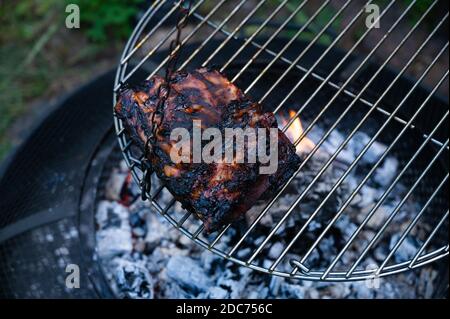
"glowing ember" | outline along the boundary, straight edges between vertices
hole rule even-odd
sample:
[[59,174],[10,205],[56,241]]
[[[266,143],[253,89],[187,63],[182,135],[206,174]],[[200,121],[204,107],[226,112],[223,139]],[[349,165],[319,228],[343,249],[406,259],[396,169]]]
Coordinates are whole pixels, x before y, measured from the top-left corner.
[[[294,143],[298,142],[298,140],[302,135],[304,131],[301,121],[298,116],[289,127],[286,132],[286,136],[290,139],[290,141]],[[304,153],[308,153],[314,148],[315,144],[313,141],[306,136],[304,136],[301,140],[296,147],[297,154]],[[289,114],[289,119],[285,118],[286,117],[281,116],[280,123],[280,129],[288,124],[290,120],[296,116],[296,112],[290,109]]]

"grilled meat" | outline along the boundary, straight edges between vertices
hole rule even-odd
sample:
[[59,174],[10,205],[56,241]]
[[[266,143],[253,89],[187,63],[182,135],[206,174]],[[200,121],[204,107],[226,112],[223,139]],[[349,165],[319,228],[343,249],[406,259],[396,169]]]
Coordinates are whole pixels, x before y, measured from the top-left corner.
[[[183,207],[194,214],[203,221],[206,231],[211,232],[217,230],[223,225],[239,218],[263,195],[269,196],[279,189],[296,170],[301,162],[296,154],[294,146],[282,132],[278,129],[278,168],[274,174],[259,174],[260,162],[252,163],[203,163],[172,163],[170,152],[175,142],[170,140],[170,132],[176,128],[184,128],[193,133],[193,120],[201,120],[202,130],[211,127],[218,128],[222,132],[227,128],[277,128],[277,123],[273,113],[263,113],[260,105],[246,98],[242,92],[225,77],[217,71],[202,68],[191,72],[180,71],[171,76],[169,95],[164,78],[156,76],[138,86],[122,90],[115,108],[116,114],[123,122],[129,136],[143,149],[152,129],[151,115],[155,111],[159,98],[165,98],[163,119],[155,113],[155,120],[158,124],[155,141],[152,145],[152,153],[149,157],[155,172],[175,198],[182,203]],[[249,147],[256,147],[245,141],[245,155]],[[158,97],[158,89],[162,85],[161,89]]]

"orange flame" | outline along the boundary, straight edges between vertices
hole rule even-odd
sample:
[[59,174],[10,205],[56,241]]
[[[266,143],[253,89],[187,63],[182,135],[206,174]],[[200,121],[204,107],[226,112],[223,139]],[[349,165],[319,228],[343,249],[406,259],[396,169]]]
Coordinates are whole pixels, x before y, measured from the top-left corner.
[[[296,118],[292,123],[287,130],[285,134],[289,138],[291,142],[296,143],[302,135],[304,131],[302,123],[299,117]],[[314,142],[305,135],[296,147],[297,154],[310,152],[315,146]],[[296,116],[296,112],[290,109],[289,114],[289,120],[283,117],[282,117],[281,121],[283,127],[288,124],[290,119],[294,118]]]

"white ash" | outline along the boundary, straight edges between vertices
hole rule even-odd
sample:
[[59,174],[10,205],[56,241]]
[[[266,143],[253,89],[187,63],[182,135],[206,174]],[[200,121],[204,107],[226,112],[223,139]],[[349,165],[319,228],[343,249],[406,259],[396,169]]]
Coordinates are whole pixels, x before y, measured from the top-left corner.
[[[398,248],[395,255],[395,261],[399,263],[412,259],[417,252],[417,244],[415,240],[409,236],[406,236],[404,241],[402,243]],[[391,238],[389,246],[390,249],[393,249],[395,244],[399,241],[400,237],[400,234],[394,234]]]
[[120,194],[122,187],[124,184],[127,177],[128,173],[127,171],[124,171],[118,168],[114,168],[113,174],[112,174],[105,187],[106,195],[107,198],[111,198],[118,201],[120,200]]
[[[109,259],[110,254],[101,254],[104,267],[113,275],[110,279],[112,285],[117,291],[118,296],[134,298],[307,298],[367,298],[404,297],[405,293],[412,297],[421,296],[406,291],[411,290],[422,293],[416,276],[412,274],[402,274],[391,278],[381,279],[381,289],[374,291],[366,286],[364,282],[360,283],[319,283],[293,280],[261,274],[240,266],[228,263],[218,256],[191,243],[188,247],[181,239],[185,237],[176,230],[172,233],[173,227],[162,217],[150,212],[151,228],[156,235],[152,237],[152,242],[146,253],[133,253],[126,251],[114,258]],[[395,285],[409,279],[412,282],[400,290]],[[131,246],[131,230],[128,230],[130,235],[128,242]],[[118,251],[109,246],[108,251]],[[153,291],[149,293],[149,287],[153,287]],[[169,233],[171,240],[165,238]],[[154,246],[158,241],[160,246]],[[426,286],[430,285],[426,279]],[[427,287],[428,292],[433,291]],[[115,241],[110,244],[115,246]],[[114,227],[109,224],[108,228]]]
[[268,257],[272,259],[276,259],[282,253],[284,246],[282,243],[278,242],[277,242],[273,244],[268,253]]
[[[126,206],[119,200],[124,187],[132,194],[139,196],[139,189],[134,183],[124,184],[124,173],[126,169],[123,162],[112,172],[105,198],[99,202],[96,215],[97,230],[97,248],[104,268],[113,289],[119,297],[136,298],[410,298],[431,296],[436,272],[427,266],[420,270],[381,278],[379,290],[364,282],[347,282],[329,283],[294,280],[264,274],[230,262],[197,245],[172,226],[166,219],[155,212],[148,202],[142,202],[139,198],[130,206]],[[389,155],[373,177],[360,191],[317,247],[310,255],[306,263],[313,269],[325,269],[345,242],[354,232],[382,195],[388,180],[396,176],[399,162]],[[287,232],[295,233],[316,208],[362,149],[361,144],[369,142],[369,136],[359,132],[350,142],[339,160],[340,166],[330,166],[294,210],[271,241],[255,261],[266,267],[270,267],[283,251],[287,244],[283,234]],[[327,142],[303,169],[290,186],[260,222],[260,230],[235,254],[241,261],[249,258],[276,222],[280,220],[305,187],[316,177],[318,172],[345,137],[335,130]],[[306,247],[298,242],[282,261],[276,270],[289,272],[292,268],[289,259],[300,260],[305,252],[355,188],[361,179],[358,170],[353,170],[344,182],[330,198],[307,228],[305,236]],[[406,188],[399,184],[374,214],[349,251],[343,255],[339,266],[352,264],[383,223],[403,196]],[[417,211],[417,204],[409,200],[398,213],[392,224],[391,230],[362,263],[362,268],[380,264],[397,241],[400,233],[411,220],[410,211]],[[391,261],[399,262],[409,259],[422,243],[408,236]],[[386,149],[386,145],[376,142],[362,159],[361,165],[374,164]],[[239,225],[227,231],[216,247],[227,251],[241,234]],[[246,219],[240,222],[244,227],[253,221],[267,203],[256,204],[246,215]],[[157,199],[163,207],[172,200],[171,196],[166,190]],[[182,208],[178,203],[171,208],[183,216]],[[153,187],[157,187],[158,181],[153,179]],[[193,223],[190,219],[185,224]]]
[[387,157],[383,164],[383,165],[376,170],[376,173],[374,177],[374,181],[378,183],[378,184],[382,186],[386,186],[389,185],[396,176],[395,175],[396,172],[399,164],[397,159],[391,157]]
[[116,270],[114,279],[121,297],[132,298],[139,298],[152,299],[154,293],[153,280],[145,264],[132,260],[130,261],[122,258],[113,259],[116,264]]
[[96,222],[100,229],[96,234],[98,251],[101,258],[110,258],[132,252],[131,229],[128,219],[129,213],[125,207],[114,201],[104,201],[99,202],[96,215]]

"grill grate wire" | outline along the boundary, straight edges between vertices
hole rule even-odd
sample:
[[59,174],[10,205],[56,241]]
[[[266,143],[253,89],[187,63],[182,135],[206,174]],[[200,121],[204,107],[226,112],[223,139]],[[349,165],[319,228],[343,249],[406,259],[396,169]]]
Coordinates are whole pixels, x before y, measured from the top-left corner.
[[[318,142],[289,181],[268,203],[235,244],[225,249],[219,244],[232,226],[227,224],[211,241],[201,237],[203,226],[199,224],[193,231],[184,225],[193,216],[186,212],[178,221],[170,213],[177,201],[173,199],[163,208],[157,199],[165,187],[159,186],[149,197],[153,207],[185,235],[203,247],[226,259],[253,269],[281,276],[313,280],[332,280],[337,281],[358,280],[393,274],[423,266],[448,255],[448,241],[429,251],[425,251],[437,234],[448,222],[448,202],[446,212],[434,212],[441,215],[418,250],[410,260],[404,262],[388,264],[413,228],[417,225],[448,182],[448,165],[418,213],[413,217],[381,264],[374,269],[357,268],[385,232],[404,204],[443,155],[448,156],[448,135],[444,140],[435,136],[448,122],[448,109],[429,132],[420,132],[423,140],[378,201],[325,269],[309,269],[308,259],[374,172],[405,134],[417,128],[416,119],[430,107],[429,102],[448,80],[448,69],[444,71],[423,101],[410,117],[399,114],[439,60],[448,56],[448,40],[438,51],[420,74],[417,80],[393,110],[386,109],[383,105],[384,100],[440,30],[448,21],[448,11],[434,24],[418,48],[406,62],[376,101],[370,101],[364,95],[411,38],[423,25],[441,1],[433,1],[380,63],[376,71],[358,91],[352,89],[352,83],[374,58],[379,50],[392,35],[397,33],[417,4],[417,0],[411,1],[372,48],[346,78],[341,81],[336,80],[337,73],[360,48],[364,40],[370,36],[374,29],[368,27],[326,76],[321,74],[320,65],[364,16],[366,7],[374,1],[363,3],[310,67],[304,67],[301,61],[329,29],[355,3],[349,0],[343,3],[296,57],[292,58],[287,53],[301,36],[310,30],[312,23],[334,2],[330,0],[323,1],[298,28],[293,36],[277,51],[271,46],[301,11],[313,4],[307,0],[302,1],[294,9],[292,1],[284,0],[273,6],[267,0],[258,1],[256,6],[248,7],[251,1],[220,1],[205,8],[209,1],[193,1],[188,16],[192,26],[182,38],[182,47],[197,37],[201,39],[189,55],[180,60],[180,69],[190,66],[216,38],[220,37],[220,43],[197,66],[208,66],[233,42],[239,41],[240,46],[220,67],[220,72],[226,72],[244,55],[244,62],[231,81],[238,82],[261,56],[271,57],[256,77],[242,88],[246,94],[251,94],[273,67],[281,63],[286,67],[279,77],[259,98],[259,103],[264,103],[282,87],[292,71],[301,72],[302,76],[274,108],[274,113],[278,113],[306,82],[312,79],[320,83],[282,129],[285,132],[325,89],[333,89],[335,93],[294,143],[296,147],[322,119],[328,110],[344,95],[350,102]],[[337,157],[352,138],[374,114],[384,117],[384,122],[337,181],[329,192],[282,251],[270,267],[263,267],[254,262],[272,240],[274,236],[328,168],[335,162]],[[356,104],[367,106],[367,112],[327,161],[314,178],[297,197],[281,219],[274,224],[270,232],[247,259],[237,257],[237,252],[245,247],[245,242],[296,176],[303,170],[317,151],[343,119],[353,112]],[[181,5],[178,1],[158,0],[153,3],[137,25],[126,46],[119,64],[114,91],[114,103],[121,85],[132,79],[134,74],[159,53],[175,34],[176,27],[163,28],[176,14]],[[393,122],[403,127],[370,170],[352,192],[323,230],[299,260],[291,259],[292,268],[290,272],[276,270],[327,202],[371,146]],[[437,151],[424,167],[403,198],[394,208],[354,263],[342,271],[335,268],[382,203],[419,157],[431,144]],[[133,150],[132,142],[127,139],[122,123],[118,118],[114,117],[119,144],[135,181],[139,182],[143,176],[140,167],[142,155]],[[240,34],[246,25],[261,9],[271,6],[266,17],[250,35]],[[291,7],[291,13],[274,27],[274,31],[266,37],[259,37],[287,7]],[[384,21],[397,6],[397,1],[391,0],[373,23]],[[158,64],[153,65],[148,78],[162,71],[169,58],[167,54]],[[248,11],[234,27],[227,26],[241,11]],[[152,42],[152,37],[166,29],[166,33]],[[228,13],[217,22],[216,13]],[[231,10],[224,9],[230,2],[234,3]],[[245,55],[247,48],[252,48],[254,53]],[[200,31],[206,28],[207,32],[202,36]],[[138,61],[130,66],[133,59]]]

